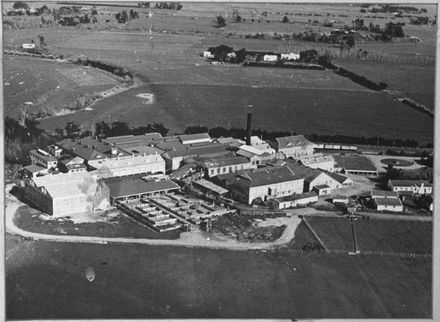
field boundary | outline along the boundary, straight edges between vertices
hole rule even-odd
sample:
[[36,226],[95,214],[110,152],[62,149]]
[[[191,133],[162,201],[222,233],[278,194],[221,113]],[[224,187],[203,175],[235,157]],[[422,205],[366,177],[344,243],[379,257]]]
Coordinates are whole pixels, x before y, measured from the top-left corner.
[[[301,218],[317,240],[327,253],[329,253],[329,250],[319,236],[308,221],[307,221],[305,217]],[[343,252],[347,253],[346,251]]]
[[428,222],[432,222],[433,220],[433,216],[426,216],[404,215],[398,215],[381,213],[367,212],[356,212],[355,214],[360,216],[364,218],[367,218],[371,220],[375,220],[408,221],[413,221]]

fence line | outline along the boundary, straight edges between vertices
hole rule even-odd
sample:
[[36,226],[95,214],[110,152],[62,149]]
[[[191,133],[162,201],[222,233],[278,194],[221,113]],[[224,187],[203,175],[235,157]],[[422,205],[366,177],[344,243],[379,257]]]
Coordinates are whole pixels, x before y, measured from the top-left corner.
[[325,245],[323,241],[321,239],[316,232],[308,222],[305,217],[302,217],[303,221],[312,233],[314,236],[325,250],[328,254],[329,250]]

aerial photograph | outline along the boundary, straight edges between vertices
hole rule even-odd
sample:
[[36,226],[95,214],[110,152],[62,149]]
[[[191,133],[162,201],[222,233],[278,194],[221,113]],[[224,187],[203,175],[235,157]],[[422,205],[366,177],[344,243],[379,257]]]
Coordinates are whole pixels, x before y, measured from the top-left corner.
[[5,305],[7,320],[68,319],[376,319],[433,319],[433,163],[437,4],[333,3],[146,2],[73,0],[69,1],[2,1],[3,47],[4,157]]

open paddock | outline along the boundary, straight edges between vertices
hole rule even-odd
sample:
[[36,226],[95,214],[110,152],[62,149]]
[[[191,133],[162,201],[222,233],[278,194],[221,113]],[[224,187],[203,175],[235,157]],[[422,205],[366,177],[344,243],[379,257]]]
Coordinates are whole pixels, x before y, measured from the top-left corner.
[[[123,121],[135,126],[145,125],[149,122],[161,122],[173,132],[181,132],[187,127],[193,125],[233,127],[246,128],[246,112],[253,111],[254,127],[271,131],[287,130],[299,133],[309,134],[316,133],[358,135],[369,137],[379,135],[385,137],[417,140],[422,144],[432,142],[433,122],[432,118],[377,93],[331,90],[282,88],[222,86],[186,85],[167,84],[141,87],[113,96],[111,100],[104,100],[96,103],[93,111],[81,111],[71,115],[56,117],[42,121],[40,125],[52,130],[57,127],[64,127],[66,122],[72,120],[80,124],[89,124],[93,120],[106,119],[110,113],[113,120]],[[145,92],[154,92],[157,101],[147,107],[135,95]]]
[[113,87],[117,82],[115,78],[109,74],[93,68],[80,67],[67,63],[59,63],[52,61],[35,58],[16,56],[4,56],[4,71],[3,76],[4,88],[5,110],[6,115],[15,117],[21,113],[21,109],[26,108],[28,113],[41,111],[54,112],[71,103],[81,94],[97,92]]
[[[408,253],[431,254],[432,250],[432,222],[404,221],[376,220],[358,219],[354,222],[358,248],[361,252],[366,251],[390,253]],[[345,250],[353,251],[353,242],[349,218],[335,218],[309,217],[306,219],[327,247],[331,250]]]
[[[368,318],[430,318],[432,305],[431,295],[432,263],[431,259],[418,258],[412,259],[382,256],[366,256],[350,257],[344,254],[296,254],[276,255],[265,253],[161,246],[76,244],[37,241],[21,243],[6,262],[7,319],[65,319],[74,317],[82,319],[99,318],[103,319],[188,318],[293,318],[347,318],[351,319]],[[85,277],[85,270],[91,266],[97,275],[91,284]]]
[[388,85],[388,90],[401,92],[406,96],[426,105],[431,109],[434,109],[435,72],[434,65],[389,64],[384,63],[361,61],[346,61],[342,60],[336,62],[336,64],[365,77],[377,83],[384,82]]

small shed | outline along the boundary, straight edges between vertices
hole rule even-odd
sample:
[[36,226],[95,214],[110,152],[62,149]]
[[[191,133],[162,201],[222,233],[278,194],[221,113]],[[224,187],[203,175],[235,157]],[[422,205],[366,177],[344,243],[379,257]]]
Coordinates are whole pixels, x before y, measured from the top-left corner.
[[331,192],[331,188],[327,185],[326,184],[324,185],[318,185],[313,187],[313,190],[319,195],[317,196],[325,195],[329,194]]

